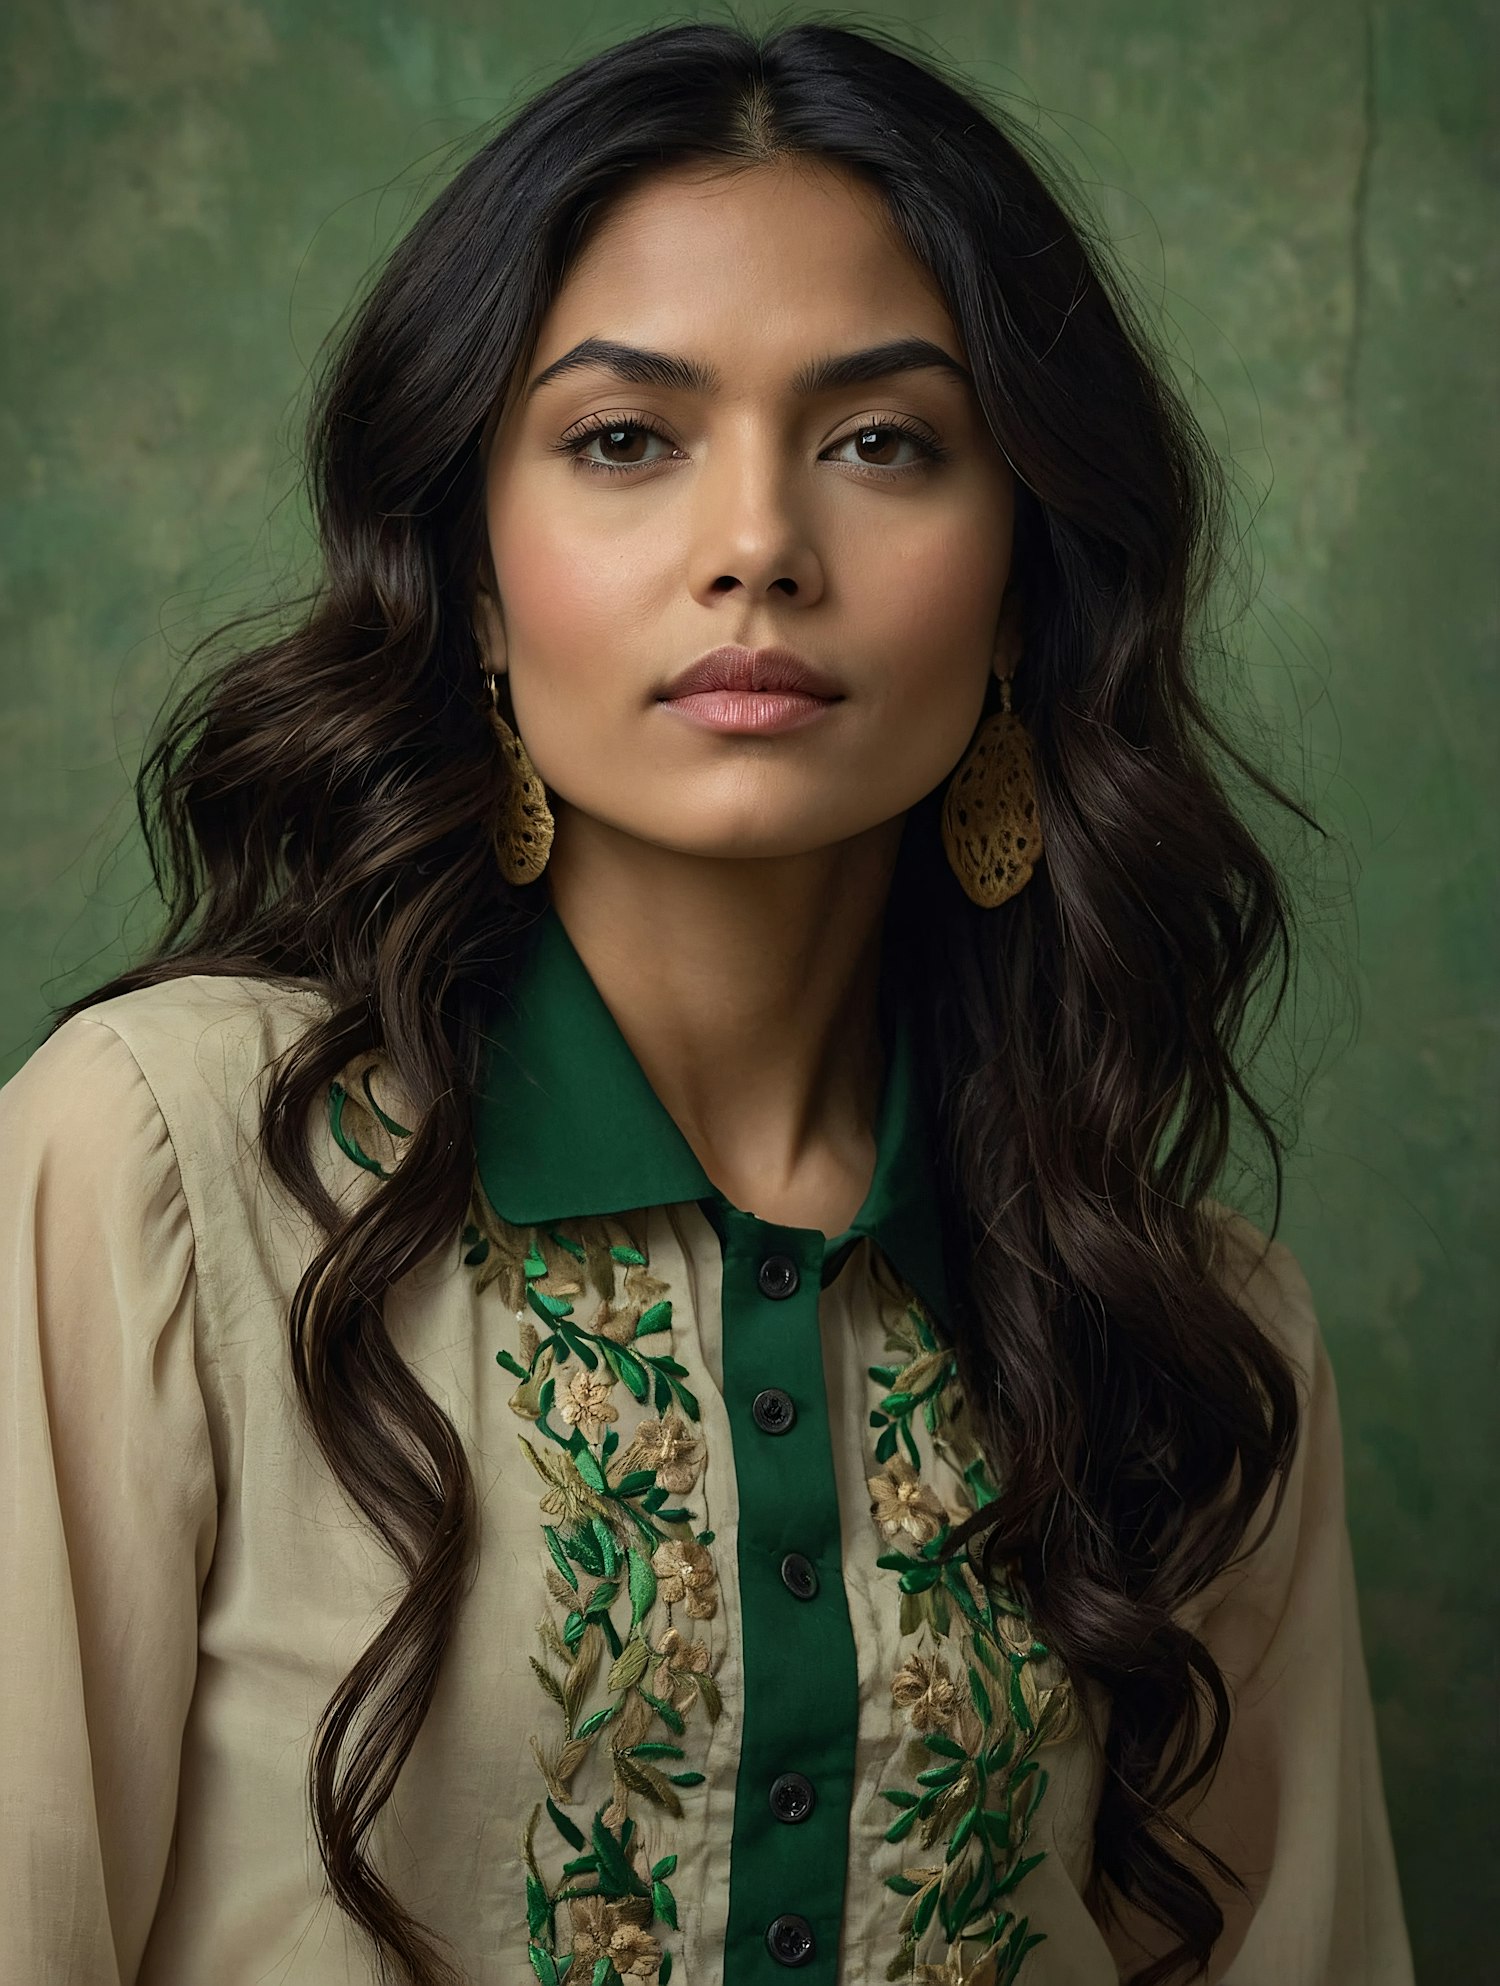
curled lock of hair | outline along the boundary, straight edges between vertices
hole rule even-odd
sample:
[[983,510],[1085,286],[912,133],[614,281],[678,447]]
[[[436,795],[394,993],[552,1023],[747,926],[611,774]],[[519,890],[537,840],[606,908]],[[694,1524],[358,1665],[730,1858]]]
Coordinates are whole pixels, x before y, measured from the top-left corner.
[[[658,28],[603,50],[538,92],[464,163],[400,242],[336,343],[309,409],[307,473],[323,563],[292,628],[231,655],[177,698],[139,776],[137,799],[167,917],[149,956],[57,1015],[186,973],[237,974],[320,987],[328,1007],[272,1072],[263,1124],[265,1157],[323,1237],[290,1305],[289,1356],[302,1412],[340,1485],[389,1550],[404,1584],[397,1606],[328,1703],[309,1758],[310,1807],[333,1898],[371,1938],[383,1973],[416,1986],[457,1986],[441,1927],[417,1923],[378,1873],[368,1839],[428,1711],[474,1561],[477,1520],[470,1466],[454,1428],[393,1349],[382,1316],[385,1291],[455,1237],[467,1211],[482,1015],[517,961],[536,898],[499,880],[489,839],[500,774],[483,708],[471,608],[486,549],[481,451],[570,262],[627,183],[677,161],[731,171],[791,154],[861,174],[947,297],[989,423],[1018,474],[1015,567],[1026,579],[1025,663],[1015,700],[1031,731],[1047,856],[1026,889],[996,912],[969,905],[941,857],[935,794],[909,814],[888,917],[890,971],[909,959],[935,1119],[964,1375],[1004,1492],[977,1516],[978,1548],[1015,1562],[1046,1642],[1112,1700],[1090,1903],[1102,1920],[1127,1903],[1175,1940],[1133,1986],[1193,1977],[1223,1928],[1211,1884],[1239,1876],[1195,1849],[1172,1804],[1213,1772],[1231,1711],[1218,1668],[1174,1614],[1234,1557],[1293,1452],[1298,1410],[1286,1361],[1212,1277],[1216,1228],[1204,1210],[1243,1111],[1282,1175],[1278,1129],[1249,1086],[1240,1046],[1255,997],[1280,1007],[1292,956],[1286,886],[1228,796],[1231,772],[1317,826],[1227,735],[1197,683],[1193,634],[1225,531],[1222,472],[1037,140],[958,80],[878,32],[804,20],[763,35],[709,21]],[[355,1053],[387,1053],[418,1113],[406,1161],[349,1213],[330,1198],[308,1142],[329,1081]]]

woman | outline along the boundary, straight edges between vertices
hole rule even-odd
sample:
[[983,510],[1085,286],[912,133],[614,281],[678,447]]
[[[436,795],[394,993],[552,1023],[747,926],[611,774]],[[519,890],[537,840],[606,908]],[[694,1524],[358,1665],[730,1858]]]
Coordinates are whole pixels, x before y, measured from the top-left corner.
[[181,705],[141,777],[171,917],[153,956],[70,1007],[0,1099],[13,1526],[7,1541],[7,1939],[28,1982],[727,1982],[897,1979],[1044,1986],[1410,1981],[1344,1525],[1337,1395],[1303,1275],[1289,1252],[1212,1197],[1237,1099],[1281,1158],[1236,1051],[1251,994],[1289,970],[1283,885],[1228,801],[1212,750],[1250,770],[1194,693],[1191,636],[1223,513],[1212,454],[1022,143],[958,86],[875,35],[804,23],[767,37],[696,23],[627,40],[547,88],[460,172],[396,250],[320,386],[310,436],[325,578],[296,629],[232,660]]

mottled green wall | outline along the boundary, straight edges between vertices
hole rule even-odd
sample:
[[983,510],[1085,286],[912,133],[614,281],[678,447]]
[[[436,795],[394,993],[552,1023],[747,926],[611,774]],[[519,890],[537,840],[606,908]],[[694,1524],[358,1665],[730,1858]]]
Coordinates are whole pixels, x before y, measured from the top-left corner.
[[[1343,1397],[1352,1527],[1391,1808],[1422,1978],[1438,1983],[1491,1976],[1488,1837],[1496,1797],[1492,1571],[1496,1179],[1494,707],[1496,501],[1495,10],[1478,0],[1392,5],[1021,0],[920,10],[929,45],[1006,92],[1082,176],[1139,281],[1158,297],[1202,420],[1232,462],[1254,538],[1249,681],[1303,792],[1352,852],[1353,908],[1331,899],[1298,998],[1315,1022],[1332,987],[1329,947],[1357,947],[1358,1029],[1326,1021],[1283,1228],[1316,1290]],[[652,18],[624,6],[301,0],[13,0],[3,32],[3,563],[0,1079],[35,1045],[46,1009],[105,977],[151,921],[128,784],[175,658],[209,625],[294,575],[308,548],[292,460],[308,362],[367,268],[442,179],[448,144],[501,108],[513,91]]]

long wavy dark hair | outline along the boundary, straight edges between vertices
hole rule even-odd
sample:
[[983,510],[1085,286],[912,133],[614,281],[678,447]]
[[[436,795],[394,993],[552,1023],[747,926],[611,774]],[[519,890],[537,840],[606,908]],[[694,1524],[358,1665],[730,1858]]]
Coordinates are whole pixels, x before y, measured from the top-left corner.
[[[482,465],[489,428],[572,261],[628,182],[683,161],[730,170],[795,155],[834,163],[878,189],[901,236],[946,296],[990,427],[1018,476],[1014,563],[1025,584],[1025,658],[1016,699],[1033,737],[1046,858],[1022,893],[994,912],[970,905],[942,858],[936,792],[908,814],[889,903],[887,961],[919,1008],[956,1296],[955,1346],[1004,1493],[981,1512],[984,1554],[1013,1562],[1043,1639],[1112,1700],[1089,1905],[1103,1924],[1131,1903],[1176,1941],[1133,1986],[1196,1975],[1225,1922],[1200,1869],[1244,1886],[1166,1810],[1215,1771],[1233,1713],[1217,1664],[1173,1615],[1240,1554],[1267,1491],[1279,1511],[1299,1416],[1287,1361],[1218,1281],[1210,1203],[1243,1117],[1271,1159],[1279,1221],[1285,1135],[1247,1080],[1256,1014],[1281,1007],[1295,946],[1287,885],[1231,794],[1237,776],[1321,833],[1310,813],[1249,759],[1208,705],[1195,626],[1228,549],[1226,478],[1090,223],[1054,189],[1071,175],[973,89],[879,31],[807,19],[758,36],[734,22],[667,25],[606,48],[538,92],[465,162],[397,245],[336,338],[312,395],[306,466],[322,561],[291,627],[198,675],[174,701],[137,779],[137,803],[167,917],[147,957],[53,1017],[188,973],[318,983],[330,1006],[274,1068],[262,1128],[267,1160],[317,1225],[316,1249],[290,1305],[288,1346],[302,1411],[333,1472],[407,1577],[400,1603],[328,1703],[311,1750],[308,1798],[333,1897],[372,1938],[381,1972],[418,1986],[458,1981],[440,1932],[408,1915],[366,1855],[367,1838],[426,1716],[477,1551],[472,1468],[454,1427],[391,1347],[383,1293],[462,1228],[474,1170],[471,1112],[486,1013],[514,970],[546,881],[512,889],[498,876],[491,835],[504,776],[486,719],[472,613],[487,550]],[[307,1140],[308,1113],[353,1056],[386,1053],[418,1112],[406,1163],[347,1218],[322,1184]]]

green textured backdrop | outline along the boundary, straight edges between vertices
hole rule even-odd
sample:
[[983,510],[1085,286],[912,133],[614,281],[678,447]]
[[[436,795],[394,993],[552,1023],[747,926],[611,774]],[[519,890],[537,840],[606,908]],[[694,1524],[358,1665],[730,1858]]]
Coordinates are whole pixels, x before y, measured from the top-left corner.
[[[1309,1270],[1340,1383],[1353,1537],[1387,1786],[1421,1980],[1456,1983],[1496,1976],[1488,1848],[1496,1796],[1493,1578],[1496,1163],[1494,718],[1496,607],[1495,7],[1469,0],[1425,6],[1256,0],[1213,11],[1179,0],[1019,0],[841,16],[897,28],[1002,91],[1080,175],[1135,275],[1159,300],[1201,419],[1232,465],[1254,535],[1248,681],[1300,789],[1349,848],[1350,902],[1325,892],[1325,958],[1311,958],[1297,1000],[1314,1018],[1336,986],[1336,944],[1353,953],[1358,1023],[1324,1025],[1282,1232]],[[297,579],[309,551],[293,461],[309,362],[369,268],[453,166],[451,147],[527,88],[628,31],[702,10],[428,0],[420,11],[375,0],[14,0],[3,33],[3,564],[0,1080],[36,1046],[45,1010],[114,971],[152,923],[129,783],[175,662],[207,627]]]

